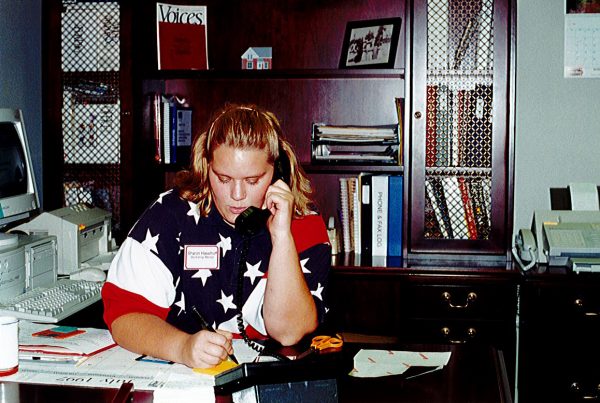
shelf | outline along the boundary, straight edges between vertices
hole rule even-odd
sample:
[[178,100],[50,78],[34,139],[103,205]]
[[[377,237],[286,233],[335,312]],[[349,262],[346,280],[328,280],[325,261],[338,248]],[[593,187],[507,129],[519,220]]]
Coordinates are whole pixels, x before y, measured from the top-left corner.
[[305,172],[310,173],[329,173],[333,174],[338,173],[373,172],[380,173],[404,173],[404,167],[397,165],[361,165],[357,164],[353,165],[329,165],[325,164],[321,165],[316,165],[309,163],[300,163]]
[[308,79],[322,79],[383,78],[404,79],[404,68],[400,69],[301,69],[279,70],[173,70],[167,70],[148,72],[144,73],[145,79],[160,79],[164,80],[173,79],[238,79],[242,80],[247,79]]

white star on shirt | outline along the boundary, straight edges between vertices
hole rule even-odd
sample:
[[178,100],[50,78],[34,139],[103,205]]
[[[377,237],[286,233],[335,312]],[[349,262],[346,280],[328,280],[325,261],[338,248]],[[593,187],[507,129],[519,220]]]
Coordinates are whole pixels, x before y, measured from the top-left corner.
[[308,258],[300,260],[300,262],[303,274],[304,273],[310,273],[312,272],[305,267],[305,266],[309,259],[310,258]]
[[220,240],[216,245],[220,247],[223,252],[223,257],[225,257],[227,251],[231,250],[232,249],[231,242],[231,238],[229,237],[224,237],[219,233]]
[[314,291],[310,291],[312,295],[313,295],[322,301],[323,301],[322,295],[321,295],[324,288],[319,282],[316,290]]
[[193,203],[188,201],[189,207],[190,205],[190,209],[186,215],[194,217],[196,223],[197,225],[200,218],[200,213],[199,209],[197,205]]
[[185,310],[185,297],[183,293],[181,295],[181,299],[177,302],[174,304],[180,308],[180,310],[177,315],[179,316],[183,310],[184,312]]
[[146,237],[142,244],[144,247],[158,254],[157,247],[156,249],[156,244],[158,241],[159,236],[158,234],[154,236],[151,235],[150,229],[147,229]]
[[233,294],[229,296],[226,296],[222,290],[221,293],[221,298],[215,301],[219,303],[223,306],[225,314],[228,310],[229,309],[233,309],[237,308],[235,304],[233,302]]
[[211,270],[207,269],[200,269],[191,277],[194,278],[201,278],[203,286],[207,285],[206,284],[207,278],[212,276]]
[[262,261],[260,261],[254,265],[250,264],[251,263],[246,262],[247,269],[245,273],[244,272],[244,277],[249,277],[252,285],[253,285],[256,278],[259,277],[263,278],[261,277],[265,274],[259,270]]
[[162,204],[162,198],[172,192],[172,189],[169,190],[160,194],[157,200],[158,203]]
[[[179,232],[176,238],[177,242],[179,243],[181,242],[180,235],[181,237],[181,232]],[[181,252],[184,248],[180,243],[179,247],[178,254],[181,254]]]

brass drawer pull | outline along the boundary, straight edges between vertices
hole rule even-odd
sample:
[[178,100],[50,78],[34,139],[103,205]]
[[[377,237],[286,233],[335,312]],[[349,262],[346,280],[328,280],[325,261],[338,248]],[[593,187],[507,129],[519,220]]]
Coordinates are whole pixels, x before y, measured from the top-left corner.
[[[581,387],[578,382],[573,382],[570,386],[570,391],[575,394],[579,394],[578,395],[582,392]],[[600,396],[598,394],[594,395],[582,395],[578,396],[578,400],[599,400]],[[600,391],[600,384],[599,384],[596,389],[599,393]]]
[[465,303],[461,305],[452,303],[452,295],[448,292],[446,291],[442,293],[442,299],[446,302],[447,302],[449,308],[454,309],[467,309],[469,306],[469,304],[474,303],[477,299],[477,294],[474,292],[469,292],[467,295]]
[[[578,309],[583,310],[584,310],[584,302],[583,298],[577,298],[576,300],[575,298],[574,304]],[[597,316],[600,314],[597,312],[583,312],[583,315],[586,316]]]
[[476,329],[471,327],[467,329],[466,334],[467,338],[461,340],[457,339],[451,339],[450,337],[451,331],[449,327],[444,327],[440,330],[445,339],[447,339],[449,343],[454,344],[464,344],[475,338],[475,337],[477,333]]

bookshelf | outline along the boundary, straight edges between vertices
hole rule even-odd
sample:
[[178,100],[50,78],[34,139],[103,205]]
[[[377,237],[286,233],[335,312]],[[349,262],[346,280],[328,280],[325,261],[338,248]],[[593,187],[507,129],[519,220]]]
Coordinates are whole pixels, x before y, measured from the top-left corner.
[[[208,2],[208,33],[209,71],[160,71],[156,69],[155,42],[142,39],[155,37],[154,25],[142,22],[155,20],[153,4],[140,6],[141,17],[133,22],[134,76],[139,77],[135,86],[138,116],[133,140],[140,150],[135,166],[143,167],[144,173],[161,179],[135,190],[141,206],[145,206],[170,183],[180,165],[158,166],[152,161],[154,142],[149,134],[146,95],[156,92],[182,96],[193,108],[193,132],[202,131],[213,110],[226,102],[255,103],[270,109],[280,118],[284,130],[316,190],[315,198],[325,219],[339,216],[339,191],[332,197],[331,189],[339,189],[339,178],[356,176],[361,173],[404,175],[402,230],[404,266],[422,260],[473,262],[500,266],[508,260],[512,219],[512,169],[510,96],[512,83],[511,0],[446,1],[435,0],[347,2],[334,10],[330,6],[271,0],[257,4],[239,1],[225,7],[218,2]],[[317,165],[311,163],[311,126],[316,122],[334,125],[388,125],[398,122],[394,98],[404,98],[402,165],[392,166],[364,165]],[[374,69],[338,69],[346,22],[390,17],[401,16],[402,24],[394,68]],[[240,70],[240,56],[248,46],[273,46],[273,70]],[[262,25],[247,22],[254,15],[265,19]],[[364,258],[351,261],[369,262]]]
[[[271,0],[262,2],[237,1],[226,6],[216,1],[208,1],[208,35],[209,71],[161,71],[156,69],[154,42],[141,39],[155,37],[154,26],[140,21],[154,21],[154,4],[140,6],[141,17],[133,23],[135,49],[140,56],[134,66],[140,77],[136,90],[139,95],[136,143],[142,148],[139,165],[159,179],[135,192],[146,206],[158,193],[168,186],[179,166],[158,166],[151,161],[153,142],[148,125],[146,95],[155,92],[173,94],[184,97],[193,109],[193,132],[202,131],[212,112],[226,102],[255,103],[273,111],[279,118],[287,138],[293,145],[303,168],[310,177],[315,189],[315,199],[325,219],[338,215],[339,177],[356,176],[360,172],[385,172],[402,173],[405,168],[399,165],[311,165],[311,136],[313,123],[318,122],[334,125],[354,125],[377,126],[398,124],[395,98],[404,98],[405,66],[403,45],[405,41],[405,3],[389,0],[349,1],[340,6],[295,1],[283,2]],[[393,67],[380,69],[364,68],[338,69],[347,21],[382,19],[388,17],[402,17],[399,44]],[[249,46],[273,46],[273,70],[240,70],[240,57]],[[330,189],[336,189],[334,198]]]
[[410,216],[410,242],[408,246],[408,257],[416,259],[458,259],[466,261],[500,262],[510,260],[510,238],[512,231],[512,187],[513,163],[511,145],[512,132],[510,111],[511,87],[515,80],[510,66],[514,63],[512,37],[514,20],[511,15],[511,2],[507,0],[452,1],[442,0],[414,0],[412,10],[413,32],[411,63],[412,110],[410,128],[412,135],[410,184],[412,195],[412,210]]
[[134,199],[131,186],[133,170],[126,168],[122,162],[132,157],[132,96],[131,59],[122,55],[130,54],[130,35],[128,22],[131,17],[131,3],[122,1],[78,2],[62,0],[43,1],[43,91],[44,113],[43,117],[44,211],[80,203],[88,203],[112,212],[113,235],[118,241],[122,240],[133,223]]

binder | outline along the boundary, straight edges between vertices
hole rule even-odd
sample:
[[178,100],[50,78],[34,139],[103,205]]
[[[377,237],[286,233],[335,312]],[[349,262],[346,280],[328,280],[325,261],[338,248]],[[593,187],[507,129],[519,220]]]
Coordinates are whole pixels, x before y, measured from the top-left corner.
[[402,240],[403,190],[403,177],[399,175],[392,175],[389,178],[388,221],[388,248],[387,255],[397,257],[402,255]]

